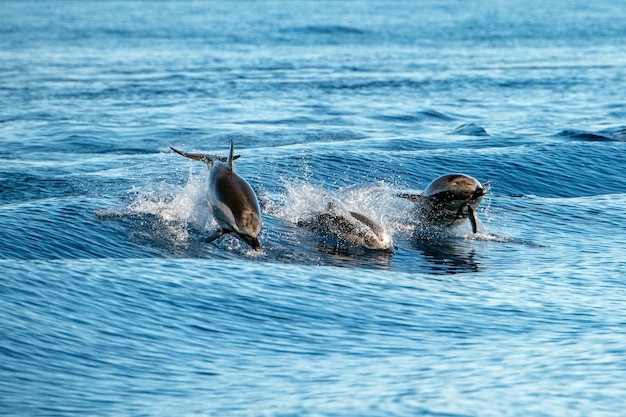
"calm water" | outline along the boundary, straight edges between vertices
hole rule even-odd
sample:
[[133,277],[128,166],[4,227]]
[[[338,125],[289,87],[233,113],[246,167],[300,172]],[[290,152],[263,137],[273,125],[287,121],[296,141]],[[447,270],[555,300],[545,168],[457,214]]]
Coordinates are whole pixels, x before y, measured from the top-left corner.
[[[0,20],[0,415],[492,416],[619,416],[626,410],[626,98],[626,2],[532,1],[514,6],[505,1],[365,1],[117,2],[3,1]],[[262,252],[256,253],[229,236],[207,245],[204,240],[215,228],[205,198],[208,168],[171,153],[168,147],[225,154],[232,137],[241,156],[235,168],[257,191],[263,208]],[[460,171],[492,184],[478,211],[480,230],[475,237],[467,224],[438,239],[415,238],[416,219],[410,202],[395,197],[397,192],[422,190],[435,176]],[[331,199],[380,221],[393,235],[398,251],[392,255],[357,249],[297,227],[297,220]]]

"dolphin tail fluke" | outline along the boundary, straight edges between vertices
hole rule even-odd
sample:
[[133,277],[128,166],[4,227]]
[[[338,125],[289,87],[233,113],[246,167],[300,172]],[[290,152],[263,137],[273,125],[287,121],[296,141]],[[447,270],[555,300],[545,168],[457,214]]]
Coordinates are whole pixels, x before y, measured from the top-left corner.
[[213,164],[215,160],[219,160],[219,157],[214,156],[212,155],[200,154],[196,154],[184,152],[176,149],[172,147],[169,148],[173,150],[173,151],[187,158],[204,162],[208,164]]
[[[174,152],[187,158],[204,162],[210,165],[212,165],[216,160],[222,162],[227,162],[227,158],[225,157],[218,156],[206,154],[196,154],[184,152],[176,149],[172,147],[170,147]],[[232,161],[237,159],[242,155],[234,155],[233,156],[231,152],[231,160],[230,164],[232,167]],[[232,147],[231,150],[232,153]]]

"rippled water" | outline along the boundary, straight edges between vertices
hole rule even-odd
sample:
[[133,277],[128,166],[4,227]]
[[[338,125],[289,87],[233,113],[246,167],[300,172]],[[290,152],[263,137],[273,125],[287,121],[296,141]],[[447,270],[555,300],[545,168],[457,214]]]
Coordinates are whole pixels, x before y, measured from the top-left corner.
[[[622,2],[532,1],[517,5],[502,1],[359,2],[69,2],[5,1],[0,19],[0,305],[0,415],[169,415],[490,416],[621,415],[626,406],[625,235],[626,59],[626,6]],[[170,152],[168,147],[226,155],[231,137],[241,158],[234,165],[258,193],[263,215],[262,251],[257,253],[229,235],[207,245],[204,240],[216,227],[206,202],[208,168]],[[438,175],[461,171],[491,185],[478,211],[479,233],[473,236],[469,223],[431,238],[416,235],[417,221],[412,203],[397,197],[398,192],[419,192]],[[362,249],[297,226],[298,219],[324,207],[330,200],[377,220],[392,234],[397,250],[393,255]]]

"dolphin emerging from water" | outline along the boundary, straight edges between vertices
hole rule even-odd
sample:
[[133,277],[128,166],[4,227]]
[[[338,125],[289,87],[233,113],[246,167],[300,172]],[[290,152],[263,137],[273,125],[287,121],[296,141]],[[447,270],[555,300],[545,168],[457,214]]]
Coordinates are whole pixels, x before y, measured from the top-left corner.
[[448,226],[459,224],[469,218],[473,233],[478,233],[478,223],[475,212],[483,197],[487,192],[486,188],[488,183],[482,184],[474,178],[463,174],[448,174],[439,177],[432,181],[421,194],[399,194],[400,197],[409,199],[417,203],[418,211],[425,221],[432,224]]
[[383,227],[364,215],[351,211],[345,211],[340,209],[331,202],[328,202],[327,210],[314,212],[309,216],[298,221],[297,226],[306,227],[316,232],[328,233],[355,245],[363,247],[367,249],[376,250],[392,253],[395,248],[391,236]]
[[185,157],[207,163],[210,169],[208,192],[208,201],[210,209],[218,225],[219,229],[207,238],[205,242],[211,242],[225,234],[232,233],[257,251],[261,250],[258,235],[261,230],[261,222],[260,209],[257,197],[249,184],[241,177],[234,172],[233,161],[240,156],[234,154],[234,144],[231,139],[229,158],[210,155],[186,153],[170,147],[175,152]]

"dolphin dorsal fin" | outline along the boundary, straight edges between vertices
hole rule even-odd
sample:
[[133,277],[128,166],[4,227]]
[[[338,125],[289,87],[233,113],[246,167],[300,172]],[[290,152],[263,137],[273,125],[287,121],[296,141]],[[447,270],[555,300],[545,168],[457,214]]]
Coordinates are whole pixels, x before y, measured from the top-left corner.
[[234,142],[231,138],[230,146],[230,150],[228,158],[227,163],[228,168],[232,171],[234,171],[233,168],[233,162],[235,158],[234,155]]

